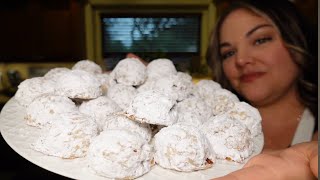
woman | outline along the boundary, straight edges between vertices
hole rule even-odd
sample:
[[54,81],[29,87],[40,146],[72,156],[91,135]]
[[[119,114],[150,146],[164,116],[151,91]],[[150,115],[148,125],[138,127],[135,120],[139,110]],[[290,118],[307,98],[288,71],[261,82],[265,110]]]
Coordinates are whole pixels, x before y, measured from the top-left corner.
[[318,176],[317,171],[318,148],[316,142],[302,143],[310,141],[317,136],[317,63],[308,52],[308,37],[304,36],[307,32],[301,18],[293,5],[288,1],[280,0],[274,1],[255,0],[257,1],[236,1],[218,20],[211,38],[207,53],[208,64],[212,67],[214,79],[224,87],[232,91],[258,109],[262,117],[262,124],[265,140],[264,153],[250,160],[243,169],[221,179],[311,179]]
[[265,149],[279,149],[288,147],[294,144],[311,140],[317,121],[317,79],[317,63],[308,52],[308,43],[304,35],[305,31],[301,18],[291,3],[287,1],[263,1],[237,2],[233,5],[221,16],[216,25],[216,29],[213,33],[207,53],[207,60],[213,70],[214,79],[224,87],[234,92],[259,110],[263,120],[262,125],[265,138]]

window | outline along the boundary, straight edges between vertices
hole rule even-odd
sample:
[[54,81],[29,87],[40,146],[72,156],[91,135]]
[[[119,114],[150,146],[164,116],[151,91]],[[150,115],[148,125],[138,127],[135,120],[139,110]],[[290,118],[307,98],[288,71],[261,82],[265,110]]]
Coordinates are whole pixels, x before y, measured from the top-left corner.
[[157,58],[166,58],[171,59],[179,71],[192,71],[192,65],[196,59],[200,64],[200,26],[201,18],[200,14],[180,14],[178,15],[162,14],[154,16],[138,15],[113,15],[103,14],[101,17],[102,37],[103,57],[108,70],[112,70],[119,60],[123,59],[128,52],[135,53],[147,61],[150,61]]

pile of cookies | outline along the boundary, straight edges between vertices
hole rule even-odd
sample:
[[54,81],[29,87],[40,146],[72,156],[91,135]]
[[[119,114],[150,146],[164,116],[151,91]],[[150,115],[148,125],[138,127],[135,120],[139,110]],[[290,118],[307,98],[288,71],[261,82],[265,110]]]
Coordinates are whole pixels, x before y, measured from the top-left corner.
[[257,109],[238,99],[236,95],[223,88],[217,83],[211,80],[201,80],[196,84],[192,83],[192,78],[189,74],[177,71],[171,60],[167,59],[155,59],[146,66],[136,58],[127,58],[120,61],[111,72],[103,72],[100,66],[89,60],[83,60],[76,63],[71,69],[65,68],[53,68],[42,77],[37,77],[25,80],[19,86],[15,96],[18,103],[26,108],[25,122],[29,125],[41,129],[41,133],[37,140],[30,145],[33,149],[47,155],[68,159],[79,158],[85,158],[89,168],[98,175],[110,178],[117,178],[134,179],[150,171],[155,164],[164,168],[179,171],[188,172],[210,168],[218,161],[232,161],[241,163],[253,153],[253,139],[262,134],[261,127],[261,117]]

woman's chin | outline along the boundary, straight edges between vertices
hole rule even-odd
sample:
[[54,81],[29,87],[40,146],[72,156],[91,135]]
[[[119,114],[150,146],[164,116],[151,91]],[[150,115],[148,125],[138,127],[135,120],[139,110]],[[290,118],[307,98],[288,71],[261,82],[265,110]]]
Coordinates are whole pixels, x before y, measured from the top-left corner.
[[243,96],[250,104],[255,105],[259,105],[264,104],[265,98],[266,100],[266,95],[260,91],[260,93],[258,90],[254,90],[252,91],[241,91],[244,93],[241,93]]

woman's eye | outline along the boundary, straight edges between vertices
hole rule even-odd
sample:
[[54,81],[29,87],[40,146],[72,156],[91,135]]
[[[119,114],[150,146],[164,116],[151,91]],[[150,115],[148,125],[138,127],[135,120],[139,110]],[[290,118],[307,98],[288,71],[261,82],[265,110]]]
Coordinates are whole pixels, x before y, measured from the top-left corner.
[[226,52],[221,54],[222,61],[223,60],[224,60],[234,55],[235,53],[235,51],[228,51]]
[[254,43],[255,45],[259,45],[272,40],[272,38],[270,37],[263,37],[265,38],[260,38],[254,41]]

